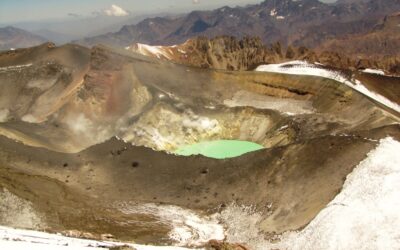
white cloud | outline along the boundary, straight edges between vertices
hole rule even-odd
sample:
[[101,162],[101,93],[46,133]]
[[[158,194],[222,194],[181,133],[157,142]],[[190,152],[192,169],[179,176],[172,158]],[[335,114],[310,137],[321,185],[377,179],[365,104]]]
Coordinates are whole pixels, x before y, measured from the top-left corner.
[[129,13],[120,7],[116,5],[113,4],[109,9],[104,10],[104,13],[108,16],[125,16],[129,15]]
[[192,0],[193,4],[197,4],[201,2],[198,0]]

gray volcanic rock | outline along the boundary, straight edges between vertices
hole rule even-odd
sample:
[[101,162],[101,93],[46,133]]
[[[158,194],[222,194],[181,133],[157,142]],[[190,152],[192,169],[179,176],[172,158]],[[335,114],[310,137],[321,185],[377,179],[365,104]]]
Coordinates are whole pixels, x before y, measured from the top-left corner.
[[[108,237],[119,240],[148,244],[183,244],[171,236],[175,228],[185,228],[185,238],[189,233],[192,240],[204,240],[196,225],[204,219],[214,225],[211,215],[217,215],[233,205],[251,207],[261,216],[256,229],[267,238],[289,231],[303,228],[338,194],[346,177],[377,144],[379,139],[389,136],[400,140],[399,114],[341,82],[317,76],[304,76],[259,72],[202,69],[144,56],[133,52],[100,46],[89,49],[76,45],[56,47],[50,44],[0,53],[0,109],[3,113],[0,123],[0,196],[13,198],[0,200],[0,208],[22,206],[24,221],[18,212],[0,216],[0,222],[6,226],[22,227],[97,238]],[[173,154],[179,146],[220,139],[245,140],[264,145],[263,149],[234,158],[220,160],[197,156],[184,157]],[[260,43],[252,39],[230,44],[232,56],[257,50]],[[382,79],[365,76],[371,89],[380,89]],[[274,53],[296,55],[295,49],[289,53],[277,45],[273,49]],[[394,79],[384,83],[394,89],[399,80]],[[350,72],[342,75],[350,79],[359,76]],[[240,51],[242,45],[252,49]],[[394,99],[397,93],[388,95]],[[208,239],[199,246],[207,245]]]
[[[212,11],[198,11],[176,18],[152,18],[135,25],[126,25],[118,32],[87,39],[81,42],[88,45],[100,43],[129,47],[125,49],[98,45],[88,48],[72,43],[57,48],[53,43],[0,52],[0,225],[60,233],[71,236],[157,245],[175,245],[201,248],[246,250],[249,242],[225,242],[231,225],[239,230],[251,224],[250,237],[274,241],[282,234],[303,229],[337,196],[348,176],[385,137],[400,141],[400,77],[365,72],[355,69],[380,68],[391,73],[399,73],[398,45],[399,0],[341,0],[334,4],[325,4],[315,0],[268,0],[260,4],[234,8],[225,7]],[[262,149],[233,158],[218,160],[199,155],[189,156],[176,155],[176,150],[188,145],[218,140],[241,140],[263,145]],[[300,62],[266,66],[266,72],[251,71],[260,64],[285,62],[295,60],[323,63],[313,65]],[[17,34],[14,43],[28,44],[23,33],[10,29],[6,35]],[[176,46],[150,46],[136,42],[172,44]],[[246,218],[249,212],[258,218]],[[232,36],[215,36],[225,32]]]
[[[382,119],[377,117],[380,111],[373,115],[375,105],[360,94],[340,83],[322,78],[249,72],[230,72],[196,69],[146,57],[123,50],[112,50],[105,47],[96,47],[91,50],[75,45],[66,45],[61,47],[43,46],[0,54],[0,72],[1,102],[0,110],[4,113],[1,125],[2,133],[31,145],[40,146],[63,152],[77,152],[91,145],[99,143],[114,135],[119,136],[138,145],[145,145],[155,149],[172,151],[180,146],[203,140],[238,138],[254,141],[268,147],[285,144],[298,140],[298,136],[321,135],[344,130],[356,120],[362,120],[373,127],[384,124],[393,118]],[[328,122],[330,126],[320,126],[314,123],[296,125],[297,129],[287,134],[270,130],[287,120],[285,114],[320,116],[324,112],[333,112],[338,118],[334,119],[323,117],[316,118]],[[353,110],[358,110],[360,104],[364,105],[365,113],[356,112],[359,116],[352,115]],[[258,102],[270,104],[271,109],[259,108]],[[258,42],[249,40],[247,44],[258,47]],[[342,103],[332,102],[339,98]],[[343,103],[350,103],[344,109]],[[277,45],[275,53],[281,49]],[[331,89],[335,89],[335,95]]]

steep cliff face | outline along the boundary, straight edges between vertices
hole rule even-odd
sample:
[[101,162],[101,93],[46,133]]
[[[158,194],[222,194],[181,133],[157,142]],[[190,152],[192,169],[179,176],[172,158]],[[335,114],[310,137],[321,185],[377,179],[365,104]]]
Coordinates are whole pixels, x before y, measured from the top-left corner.
[[[182,64],[204,68],[222,69],[229,70],[250,70],[261,64],[265,64],[278,63],[295,60],[302,60],[320,63],[330,67],[347,70],[352,70],[370,68],[382,69],[390,74],[399,74],[400,57],[396,54],[381,56],[369,56],[365,54],[334,52],[342,50],[336,48],[318,49],[312,50],[305,47],[283,46],[278,42],[269,46],[265,46],[259,38],[244,38],[240,40],[233,37],[222,36],[211,39],[201,37],[190,39],[183,44],[172,46],[152,46],[140,44],[134,44],[126,49],[145,55],[172,61]],[[390,41],[397,43],[397,40],[388,40],[387,43],[393,45]]]
[[253,67],[258,64],[266,61],[277,62],[282,56],[282,48],[278,43],[274,47],[268,48],[264,46],[261,40],[257,38],[246,38],[239,40],[233,37],[224,36],[211,39],[201,37],[190,39],[184,43],[176,46],[165,47],[161,46],[154,47],[150,46],[146,46],[147,50],[143,50],[144,45],[135,45],[128,47],[129,50],[149,56],[157,57],[189,65],[205,68],[237,70],[245,70]]

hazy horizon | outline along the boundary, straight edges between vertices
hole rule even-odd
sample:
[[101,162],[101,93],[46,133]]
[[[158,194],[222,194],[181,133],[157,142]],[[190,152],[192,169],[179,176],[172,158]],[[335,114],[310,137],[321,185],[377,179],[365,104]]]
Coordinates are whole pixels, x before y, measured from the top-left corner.
[[[54,20],[71,20],[79,18],[86,18],[95,17],[99,15],[119,17],[130,16],[132,17],[149,14],[163,13],[168,14],[192,11],[193,10],[203,10],[221,7],[226,5],[231,6],[243,6],[249,4],[254,4],[262,2],[262,0],[176,0],[172,1],[158,0],[141,1],[137,0],[74,0],[63,1],[43,0],[39,1],[31,0],[2,0],[0,3],[0,24],[9,24],[27,22],[34,22]],[[323,2],[333,2],[336,0],[323,0]]]

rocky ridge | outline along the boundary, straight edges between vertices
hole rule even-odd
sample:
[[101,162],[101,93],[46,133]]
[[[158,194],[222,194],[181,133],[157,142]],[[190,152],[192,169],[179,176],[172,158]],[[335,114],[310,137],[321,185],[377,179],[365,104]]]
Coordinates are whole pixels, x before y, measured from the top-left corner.
[[[128,50],[157,58],[174,61],[174,62],[197,67],[230,70],[251,70],[261,64],[279,63],[296,60],[302,60],[314,63],[319,63],[332,68],[347,70],[362,70],[368,68],[382,69],[389,74],[393,75],[400,74],[400,59],[399,55],[392,55],[369,57],[363,57],[358,54],[331,52],[335,49],[318,49],[312,50],[305,47],[286,46],[276,43],[269,46],[263,44],[261,38],[250,37],[246,37],[242,39],[226,36],[221,36],[210,39],[203,37],[199,37],[191,39],[182,44],[171,46],[151,46],[140,44],[134,44],[128,47]],[[399,41],[395,40],[396,44]]]
[[279,42],[285,45],[291,44],[297,46],[316,47],[328,40],[354,34],[361,34],[372,29],[378,21],[390,14],[400,10],[400,0],[372,0],[342,1],[332,4],[323,3],[317,0],[302,0],[298,1],[288,0],[267,0],[259,4],[232,8],[227,6],[211,11],[194,11],[186,15],[177,17],[159,17],[146,19],[136,25],[125,25],[117,32],[84,39],[77,42],[89,46],[101,44],[124,47],[134,43],[143,43],[153,45],[169,45],[178,44],[197,36],[204,36],[210,38],[222,35],[234,36],[240,38],[247,36],[259,36],[264,43],[272,43]]

